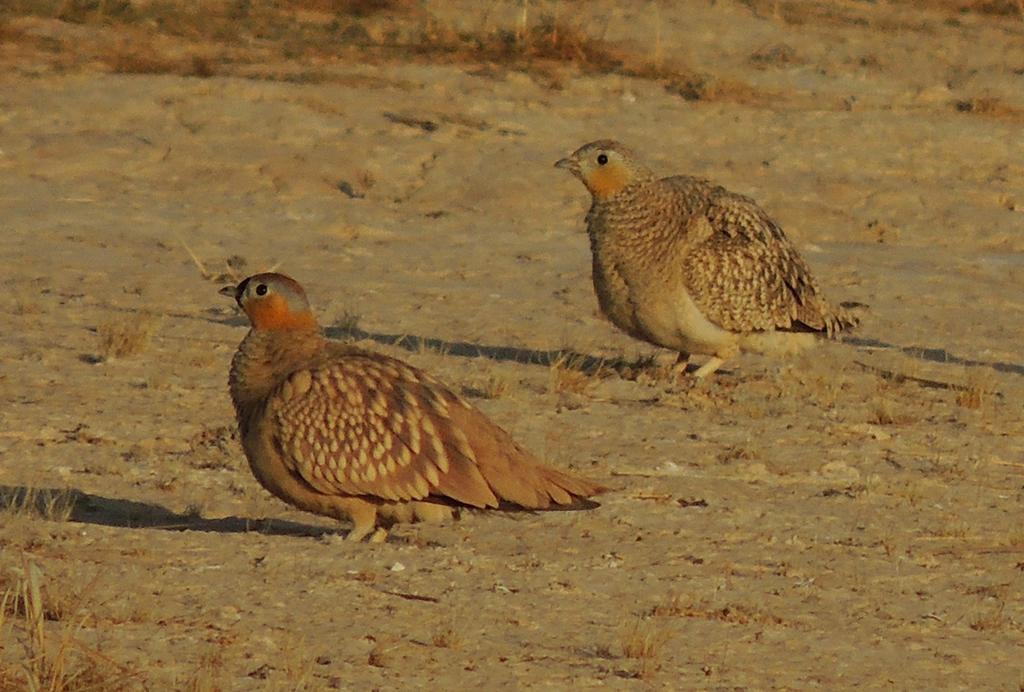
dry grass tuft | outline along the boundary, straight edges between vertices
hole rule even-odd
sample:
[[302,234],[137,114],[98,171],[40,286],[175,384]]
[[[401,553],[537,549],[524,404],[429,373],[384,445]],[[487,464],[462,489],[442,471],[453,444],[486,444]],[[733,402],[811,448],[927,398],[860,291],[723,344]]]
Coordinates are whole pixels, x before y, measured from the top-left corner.
[[603,40],[590,37],[579,26],[573,26],[544,15],[538,24],[530,27],[518,34],[512,35],[506,32],[476,38],[477,51],[474,59],[484,59],[503,64],[514,65],[522,61],[543,60],[573,65],[582,72],[599,73],[616,72],[632,76],[663,77],[671,75],[671,70],[664,70],[653,63],[614,48]]
[[49,5],[54,8],[49,12],[58,19],[72,23],[84,23],[109,21],[117,19],[124,20],[134,19],[135,15],[130,0],[63,0],[59,2],[37,2],[28,4],[33,5],[37,11],[44,12]]
[[[294,0],[278,3],[233,2],[200,4],[189,13],[170,0],[133,3],[126,0],[27,0],[16,10],[0,11],[0,17],[32,16],[102,27],[95,37],[84,42],[72,32],[61,33],[46,46],[34,45],[32,37],[12,32],[12,39],[61,70],[102,66],[112,72],[128,74],[171,74],[200,77],[240,74],[257,79],[323,81],[333,78],[319,67],[334,61],[374,63],[384,61],[471,65],[483,64],[529,73],[551,88],[561,88],[560,67],[570,67],[587,74],[616,74],[665,82],[670,90],[689,99],[733,99],[744,101],[759,98],[751,86],[694,72],[684,65],[663,60],[660,36],[653,37],[653,47],[634,48],[610,43],[603,38],[604,29],[588,30],[580,13],[529,15],[527,5],[515,26],[490,26],[491,7],[479,7],[477,29],[466,29],[439,19],[414,0]],[[296,62],[306,70],[276,74],[263,68],[239,69],[268,63],[274,59]]]
[[431,17],[418,26],[410,27],[405,37],[394,44],[375,43],[368,35],[363,45],[387,57],[403,59],[416,58],[445,63],[461,63],[484,62],[530,72],[544,63],[571,64],[583,72],[596,73],[612,72],[640,76],[650,76],[657,70],[647,61],[635,58],[600,39],[591,37],[582,28],[545,13],[536,23],[489,30],[462,31]]
[[804,62],[798,55],[795,49],[784,42],[766,46],[754,51],[747,60],[758,69],[764,69],[772,67],[787,67],[800,64]]
[[141,47],[135,43],[113,47],[108,53],[101,56],[101,60],[111,72],[121,74],[174,74],[182,76],[207,78],[216,74],[217,65],[212,58],[195,54],[181,57],[164,55],[150,47]]
[[100,324],[96,329],[99,340],[99,360],[105,361],[137,355],[142,352],[148,347],[150,340],[158,325],[158,320],[148,314],[117,319]]
[[391,14],[412,11],[419,3],[415,0],[288,0],[279,4],[291,10],[299,10],[328,13],[336,15],[350,15],[358,17],[365,17],[387,12]]
[[511,385],[508,380],[498,375],[491,374],[486,376],[475,379],[470,384],[462,386],[461,393],[465,396],[486,399],[498,399],[503,397],[509,392]]
[[676,380],[672,365],[664,363],[659,363],[658,354],[653,353],[645,355],[639,355],[629,360],[623,355],[617,357],[601,364],[601,369],[609,372],[601,372],[602,376],[613,372],[623,379],[649,385],[665,383],[673,384]]
[[[918,22],[910,23],[903,21],[877,21],[869,10],[854,3],[820,3],[801,0],[741,0],[759,15],[767,16],[796,26],[810,24],[844,26],[870,26],[883,31],[897,31],[917,28],[922,25]],[[894,0],[893,4],[899,3],[912,8],[948,15],[948,21],[956,21],[958,16],[972,14],[985,16],[1018,19],[1024,16],[1024,4],[1019,0]]]
[[9,515],[38,517],[51,521],[65,522],[71,517],[78,497],[77,493],[69,489],[65,490],[52,490],[28,488],[20,488],[0,493],[0,513]]
[[675,94],[688,101],[730,101],[738,103],[755,104],[764,102],[781,100],[781,95],[763,95],[751,86],[745,83],[734,80],[723,79],[706,73],[684,73],[675,75],[669,79],[665,86],[666,91]]
[[453,624],[449,623],[441,627],[432,634],[431,641],[434,646],[439,648],[458,649],[462,642],[462,637]]
[[[249,268],[249,262],[244,256],[234,255],[220,260],[217,264],[223,264],[223,271],[211,271],[198,255],[182,239],[179,243],[192,262],[203,279],[217,283],[226,283],[237,284],[250,273],[254,273]],[[273,272],[278,268],[279,262],[261,271]]]
[[747,462],[759,459],[761,455],[757,447],[744,445],[727,445],[717,454],[717,461],[721,464],[730,464],[738,462]]
[[224,658],[228,643],[226,639],[213,641],[210,648],[199,658],[195,670],[190,674],[183,687],[187,692],[219,692],[229,686],[229,677]]
[[907,413],[899,413],[895,399],[900,395],[899,387],[888,380],[880,378],[877,382],[877,391],[871,402],[871,409],[867,422],[872,424],[884,426],[897,425],[906,425],[915,421],[915,417]]
[[548,85],[556,88],[560,86],[559,78],[551,76],[551,68],[556,65],[570,66],[585,74],[614,74],[665,82],[667,90],[689,100],[733,100],[748,102],[757,100],[759,94],[747,84],[698,73],[681,64],[668,63],[615,46],[602,39],[591,36],[579,26],[549,15],[543,15],[536,24],[486,32],[461,32],[434,22],[429,23],[404,46],[412,57],[426,58],[433,62],[474,63],[484,62],[545,77]]
[[876,219],[869,221],[865,228],[866,234],[876,242],[880,244],[895,243],[899,241],[901,233],[899,228],[879,220]]
[[891,400],[887,398],[881,397],[874,400],[873,411],[867,422],[879,425],[892,425],[896,423],[896,418]]
[[596,383],[602,377],[606,375],[602,368],[592,371],[586,367],[586,359],[582,356],[566,354],[560,356],[549,368],[549,390],[554,393],[563,393],[582,394]]
[[955,400],[958,406],[974,410],[983,410],[994,406],[1000,395],[996,390],[998,380],[992,371],[985,368],[970,368],[966,376],[963,385],[955,388]]
[[663,603],[655,606],[650,610],[650,615],[660,617],[683,617],[692,615],[693,609],[689,602],[678,594],[671,597]]
[[644,679],[649,678],[660,669],[659,659],[664,645],[669,640],[669,633],[659,620],[639,618],[624,629],[621,639],[621,650],[624,657],[638,661],[637,667],[634,674],[637,678]]
[[763,611],[756,607],[733,603],[722,606],[716,606],[703,602],[695,603],[676,594],[664,603],[655,606],[650,612],[650,616],[661,617],[681,617],[720,621],[737,624],[781,625],[783,621],[777,616]]
[[953,14],[976,14],[1000,17],[1012,17],[1019,18],[1024,17],[1024,4],[1019,0],[900,0],[914,7],[935,9]]
[[957,391],[956,398],[956,403],[963,408],[976,409],[981,409],[985,402],[985,391],[979,388],[966,388]]
[[999,600],[996,608],[990,612],[978,616],[971,621],[969,625],[972,630],[979,631],[996,631],[1001,630],[1012,624],[1011,620],[1005,613],[1005,601]]
[[[442,340],[424,337],[411,337],[416,347],[416,354],[423,356],[435,355],[443,358],[448,355],[451,348],[450,344]],[[395,341],[395,345],[398,346],[407,339],[404,336]]]
[[[42,314],[45,312],[44,308],[38,303],[30,300],[19,300],[21,299],[15,301],[11,309],[12,314],[19,316],[37,315]],[[2,41],[2,35],[0,35],[0,41]]]
[[[12,626],[22,650],[23,658],[17,663],[0,663],[0,688],[56,692],[68,692],[74,690],[122,690],[136,688],[140,675],[81,642],[78,636],[90,616],[79,608],[55,607],[44,599],[44,593],[50,598],[52,590],[43,588],[43,573],[35,563],[26,559],[15,573],[15,583],[0,592],[0,630],[4,630],[8,617],[13,619]],[[61,621],[59,634],[46,625],[47,621]]]

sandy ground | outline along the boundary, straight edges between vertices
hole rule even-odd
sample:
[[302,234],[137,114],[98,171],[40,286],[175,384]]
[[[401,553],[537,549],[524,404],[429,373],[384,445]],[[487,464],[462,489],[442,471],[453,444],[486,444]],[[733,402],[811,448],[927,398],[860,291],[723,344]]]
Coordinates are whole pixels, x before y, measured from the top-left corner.
[[[0,567],[7,590],[34,564],[42,574],[48,661],[64,660],[96,689],[377,689],[473,686],[496,688],[1024,688],[1024,352],[1024,23],[1021,18],[902,3],[737,3],[552,4],[617,46],[684,63],[718,85],[695,96],[676,84],[554,62],[528,71],[482,61],[265,59],[208,77],[125,73],[70,55],[128,31],[114,23],[76,24],[9,11],[0,25],[0,194],[3,337],[0,341],[0,486],[12,507],[0,515]],[[537,514],[470,514],[450,526],[400,526],[385,545],[347,544],[344,527],[292,510],[263,492],[249,473],[235,436],[225,374],[245,323],[216,291],[232,277],[274,267],[299,278],[334,336],[357,323],[360,342],[433,371],[556,466],[574,469],[614,487],[596,511]],[[797,242],[830,297],[870,305],[857,337],[785,362],[744,355],[703,387],[680,391],[657,377],[656,367],[594,371],[551,354],[563,348],[600,359],[642,359],[657,352],[619,333],[597,313],[582,219],[588,195],[552,162],[588,140],[612,136],[633,146],[660,172],[702,174],[761,201]],[[23,686],[17,664],[37,652],[22,609],[9,607],[0,637],[5,686]],[[473,20],[474,6],[426,8],[452,25]],[[487,22],[515,24],[523,4],[497,3]],[[69,514],[39,506],[61,488],[75,504]]]

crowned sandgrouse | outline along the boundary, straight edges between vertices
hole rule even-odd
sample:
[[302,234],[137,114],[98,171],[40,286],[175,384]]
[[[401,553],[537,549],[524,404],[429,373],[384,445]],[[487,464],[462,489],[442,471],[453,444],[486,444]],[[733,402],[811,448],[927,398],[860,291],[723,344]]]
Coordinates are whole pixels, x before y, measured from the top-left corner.
[[682,175],[658,179],[627,147],[607,139],[587,144],[554,165],[576,175],[593,195],[586,221],[593,259],[593,281],[601,310],[618,327],[635,338],[680,352],[677,368],[684,369],[690,353],[711,356],[694,374],[699,378],[709,375],[740,351],[771,353],[795,352],[813,344],[817,335],[831,336],[856,324],[854,316],[827,303],[803,259],[777,223],[751,199],[701,179]]
[[256,479],[275,496],[301,509],[354,522],[348,538],[383,540],[387,533],[377,525],[397,521],[438,520],[451,516],[454,507],[495,508],[504,503],[535,510],[561,505],[588,506],[582,499],[605,490],[597,484],[545,466],[478,410],[424,372],[392,358],[324,338],[300,285],[287,276],[269,273],[256,275],[221,291],[235,298],[250,320],[251,328],[232,360],[229,383],[245,453]]

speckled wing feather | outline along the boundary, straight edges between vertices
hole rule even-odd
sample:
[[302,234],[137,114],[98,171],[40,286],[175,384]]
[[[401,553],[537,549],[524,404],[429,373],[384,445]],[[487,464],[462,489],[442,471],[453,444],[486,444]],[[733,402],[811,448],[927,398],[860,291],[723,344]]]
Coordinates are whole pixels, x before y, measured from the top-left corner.
[[473,407],[425,373],[396,360],[377,354],[350,351],[322,365],[293,373],[270,400],[268,413],[274,417],[278,442],[285,463],[315,489],[328,494],[368,495],[391,501],[420,500],[430,496],[447,498],[474,507],[497,507],[502,499],[533,509],[572,502],[571,493],[591,495],[597,487],[532,463],[530,456],[503,431]]
[[751,199],[691,178],[678,177],[664,180],[684,195],[692,195],[699,190],[707,203],[700,205],[687,204],[699,217],[689,221],[696,236],[685,261],[684,278],[692,298],[707,318],[727,330],[739,332],[778,329],[800,331],[831,331],[839,327],[840,318],[832,315],[805,263],[780,227]]
[[421,372],[392,359],[370,353],[352,353],[318,367],[293,373],[268,403],[268,413],[274,417],[278,442],[286,464],[317,490],[329,494],[367,495],[395,501],[423,499],[432,494],[445,496],[474,507],[496,507],[499,502],[475,464],[466,435],[449,423],[451,408],[469,406]]

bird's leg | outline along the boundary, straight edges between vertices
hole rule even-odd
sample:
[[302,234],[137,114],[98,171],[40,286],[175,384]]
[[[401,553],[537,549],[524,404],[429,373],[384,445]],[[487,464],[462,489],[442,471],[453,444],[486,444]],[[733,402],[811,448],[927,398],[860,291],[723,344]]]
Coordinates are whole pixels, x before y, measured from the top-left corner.
[[724,364],[725,360],[717,356],[713,356],[695,371],[694,376],[698,380],[703,379],[715,372]]
[[453,515],[453,508],[449,506],[432,502],[413,502],[412,505],[414,515],[417,521],[428,523],[442,523],[452,519]]
[[[343,517],[347,516],[353,522],[353,527],[345,539],[351,541],[359,541],[372,533],[374,534],[370,541],[379,542],[375,532],[377,521],[377,505],[359,497],[339,497],[334,499],[334,507]],[[386,538],[386,530],[383,534]]]
[[680,377],[685,375],[686,373],[690,358],[690,354],[686,352],[680,351],[675,363],[672,367],[672,372],[673,378],[677,379]]

